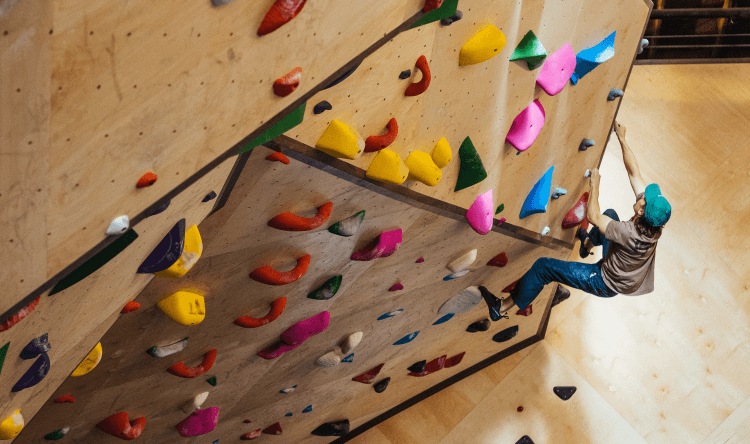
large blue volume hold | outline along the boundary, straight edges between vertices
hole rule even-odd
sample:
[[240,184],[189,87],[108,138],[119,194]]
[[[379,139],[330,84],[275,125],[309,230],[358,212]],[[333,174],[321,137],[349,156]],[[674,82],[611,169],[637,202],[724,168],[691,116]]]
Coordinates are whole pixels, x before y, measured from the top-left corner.
[[46,376],[50,368],[50,361],[47,353],[42,353],[36,361],[18,381],[11,390],[11,392],[18,392],[27,388],[34,386],[43,380]]
[[168,269],[172,265],[181,257],[184,248],[185,228],[186,222],[184,218],[178,221],[175,225],[143,262],[139,267],[137,272],[143,274],[154,273]]
[[48,333],[44,334],[31,340],[20,353],[20,358],[26,360],[32,359],[43,353],[47,352],[51,349],[51,345],[48,340]]
[[546,212],[547,206],[550,198],[554,166],[552,166],[533,187],[526,199],[522,207],[519,218],[523,219],[528,216],[533,214]]
[[580,52],[576,55],[576,68],[570,79],[575,86],[579,79],[586,75],[600,64],[610,59],[615,53],[614,43],[616,30],[595,46],[584,50]]

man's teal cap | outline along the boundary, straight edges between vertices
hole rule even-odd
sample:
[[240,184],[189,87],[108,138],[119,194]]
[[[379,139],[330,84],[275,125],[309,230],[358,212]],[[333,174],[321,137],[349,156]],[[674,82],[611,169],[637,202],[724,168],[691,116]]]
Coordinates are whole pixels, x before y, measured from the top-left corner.
[[644,215],[647,222],[654,227],[660,227],[666,224],[671,216],[671,206],[665,197],[662,196],[660,188],[657,184],[651,184],[646,187],[644,198],[645,197],[646,202],[645,213]]

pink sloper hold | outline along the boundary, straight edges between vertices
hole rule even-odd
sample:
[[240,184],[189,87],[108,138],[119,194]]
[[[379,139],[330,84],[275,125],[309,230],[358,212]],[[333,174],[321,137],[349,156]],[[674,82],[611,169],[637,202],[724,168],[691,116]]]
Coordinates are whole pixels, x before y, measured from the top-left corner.
[[535,100],[515,118],[509,131],[506,137],[506,141],[512,145],[519,151],[525,151],[533,144],[540,132],[545,122],[545,111],[538,99]]
[[388,291],[392,291],[390,292],[402,290],[404,287],[401,283],[397,283],[390,287]]
[[219,411],[219,407],[212,407],[210,408],[201,410],[197,410],[177,425],[177,429],[180,435],[184,437],[189,437],[203,435],[214,430],[218,422]]
[[379,235],[364,248],[351,254],[351,260],[360,261],[369,261],[374,259],[387,257],[395,253],[402,243],[402,231],[400,228],[392,231],[383,232]]
[[547,58],[537,78],[536,82],[548,95],[553,96],[561,92],[571,77],[575,70],[576,64],[576,55],[569,43],[566,43],[563,47]]
[[316,315],[293,325],[279,336],[281,341],[271,348],[256,353],[261,357],[265,359],[274,359],[289,351],[298,347],[306,340],[313,336],[322,332],[328,328],[330,321],[330,314],[327,310]]
[[465,216],[473,229],[482,236],[486,234],[492,229],[493,215],[493,191],[491,189],[486,192],[478,196],[468,210]]

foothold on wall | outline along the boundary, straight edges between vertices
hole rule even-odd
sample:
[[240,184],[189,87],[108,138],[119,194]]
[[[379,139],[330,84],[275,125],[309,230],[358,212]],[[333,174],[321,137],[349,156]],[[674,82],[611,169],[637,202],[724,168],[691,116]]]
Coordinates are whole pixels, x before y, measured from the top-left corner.
[[409,69],[402,71],[399,76],[399,78],[403,80],[411,77],[411,70],[407,70]]
[[545,236],[550,232],[550,228],[547,226],[546,225],[542,231],[541,230],[541,235],[544,236]]
[[463,14],[460,10],[456,10],[456,14],[450,17],[443,18],[441,21],[441,25],[445,26],[449,26],[450,25],[454,22],[459,21],[463,18]]
[[518,333],[519,328],[517,325],[505,329],[498,333],[493,336],[492,340],[496,342],[505,342],[515,337]]
[[502,223],[506,222],[506,219],[503,217],[499,219],[497,225],[500,226],[502,225]]
[[24,360],[32,359],[43,353],[47,352],[51,349],[51,345],[48,339],[48,333],[44,334],[31,340],[23,349],[20,354],[20,358]]
[[370,261],[375,259],[388,257],[395,253],[401,245],[403,241],[401,228],[383,232],[374,239],[364,248],[355,252],[351,256],[351,260],[360,261]]
[[216,376],[212,376],[206,380],[210,385],[215,386],[217,385],[217,378]]
[[292,270],[285,272],[280,272],[275,270],[268,266],[263,266],[256,269],[248,276],[255,281],[269,285],[285,285],[294,282],[303,276],[306,272],[309,266],[312,257],[308,254],[297,259],[297,264]]
[[349,432],[350,428],[350,424],[348,419],[344,420],[326,423],[319,426],[310,433],[317,436],[344,436]]
[[479,304],[482,300],[481,291],[475,286],[470,286],[461,291],[456,295],[447,300],[438,310],[438,315],[441,315],[451,313],[462,313],[470,310]]
[[473,333],[476,332],[483,332],[489,330],[491,323],[489,319],[485,318],[485,319],[473,323],[469,325],[465,331]]
[[403,309],[399,309],[388,313],[386,313],[377,318],[377,320],[381,320],[389,318],[394,316],[399,315],[403,313]]
[[486,192],[478,196],[467,211],[465,216],[473,230],[482,235],[486,235],[492,228],[493,216],[493,212],[492,208],[493,204],[493,190],[491,189]]
[[508,260],[507,256],[505,252],[502,252],[487,262],[487,265],[490,266],[503,267],[507,265],[508,261]]
[[315,361],[315,365],[323,368],[332,367],[339,364],[341,361],[341,357],[337,353],[332,351],[320,357]]
[[119,235],[124,233],[128,230],[129,226],[129,219],[127,215],[119,216],[112,221],[106,231],[106,235]]
[[0,423],[0,440],[7,440],[15,438],[22,430],[24,426],[24,419],[19,408],[16,411]]
[[277,161],[287,165],[290,164],[290,161],[283,153],[279,152],[275,152],[273,153],[268,155],[265,159],[271,161]]
[[52,402],[57,403],[73,403],[75,402],[75,398],[71,395],[70,394],[66,394],[57,398]]
[[429,66],[426,57],[423,55],[418,58],[415,67],[421,72],[422,78],[419,82],[411,83],[405,91],[405,96],[416,96],[421,94],[428,89],[431,82],[431,74]]
[[285,394],[291,393],[293,391],[297,388],[297,385],[294,385],[294,386],[284,389],[280,390],[280,393]]
[[262,433],[267,434],[275,435],[279,435],[283,433],[281,426],[279,422],[276,422],[262,431]]
[[574,85],[583,77],[599,65],[605,62],[614,56],[615,52],[615,39],[616,31],[614,31],[597,45],[579,52],[576,56],[575,72],[571,75],[570,80]]
[[365,216],[365,210],[363,210],[346,219],[340,221],[332,225],[327,230],[332,233],[340,236],[349,237],[357,233],[359,228],[362,223]]
[[563,195],[565,195],[567,194],[567,190],[558,187],[554,189],[551,195],[552,200],[553,199],[557,199]]
[[348,354],[354,350],[361,341],[363,337],[363,332],[357,332],[348,336],[345,340],[341,345],[341,350],[343,354]]
[[205,300],[201,292],[196,289],[191,288],[184,289],[174,293],[159,301],[157,305],[169,318],[181,325],[197,325],[203,321],[206,313]]
[[557,386],[553,388],[553,392],[561,399],[564,401],[569,400],[573,395],[576,392],[577,388],[573,386]]
[[584,178],[586,178],[590,177],[591,173],[589,169],[587,169],[584,174]]
[[137,302],[131,301],[129,301],[123,308],[120,313],[125,314],[133,312],[137,310],[141,307],[141,304]]
[[376,393],[381,393],[385,391],[386,390],[391,379],[391,377],[388,377],[374,384],[373,389],[374,389]]
[[167,369],[168,372],[176,376],[187,378],[194,378],[202,375],[211,369],[216,359],[217,353],[217,349],[213,349],[206,352],[201,363],[195,367],[189,368],[182,362],[178,362]]
[[381,363],[381,364],[360,375],[353,377],[352,380],[355,381],[367,384],[371,384],[383,367],[385,363]]
[[427,362],[426,360],[422,360],[415,363],[406,369],[414,373],[421,373],[425,371],[426,364]]
[[567,212],[563,219],[562,224],[563,229],[573,228],[587,219],[587,208],[589,193],[585,192],[579,199],[577,203]]
[[366,172],[366,177],[375,180],[387,183],[391,183],[400,185],[406,180],[409,174],[409,169],[397,153],[386,148],[379,151],[372,161]]
[[213,191],[212,191],[208,193],[202,200],[203,203],[209,202],[217,197],[217,194]]
[[328,110],[332,110],[332,104],[331,106],[330,102],[324,100],[315,105],[313,109],[313,113],[316,115],[320,114]]
[[132,440],[140,436],[145,427],[146,421],[146,417],[140,417],[130,421],[127,412],[120,412],[112,415],[99,422],[97,426],[105,432],[111,435],[124,440]]
[[389,288],[388,291],[392,292],[396,291],[403,290],[404,286],[400,283],[396,283]]
[[50,366],[50,361],[47,353],[41,353],[35,362],[31,366],[22,376],[11,389],[11,392],[17,392],[34,386],[43,380],[49,372]]
[[536,84],[540,86],[548,95],[552,96],[556,95],[562,91],[576,68],[576,58],[573,50],[569,43],[567,43],[548,58],[544,64],[536,80]]
[[531,438],[526,435],[525,435],[514,444],[535,444],[532,440]]
[[459,354],[445,360],[444,368],[449,368],[458,365],[462,360],[466,353],[467,352],[463,352]]
[[531,29],[523,38],[514,51],[510,58],[510,61],[521,60],[525,60],[529,70],[534,70],[543,64],[547,56],[546,50],[542,44],[535,35]]
[[289,412],[285,414],[285,417],[291,417],[293,416],[293,412]]
[[303,103],[296,109],[285,116],[275,124],[238,150],[237,155],[251,150],[260,145],[270,141],[300,124],[303,120],[306,107],[306,102]]
[[424,14],[420,19],[411,26],[411,29],[446,18],[451,17],[457,14],[457,6],[458,0],[444,0],[439,8],[433,10]]
[[158,179],[157,175],[149,171],[142,176],[136,183],[136,188],[140,189],[141,188],[148,187],[154,184]]
[[353,353],[350,354],[346,356],[347,357],[342,358],[341,362],[349,363],[353,362]]
[[440,318],[431,325],[439,325],[448,321],[454,317],[455,315],[455,313],[448,313]]
[[489,24],[483,27],[470,39],[464,44],[459,53],[459,66],[465,66],[480,63],[488,60],[499,54],[500,51],[505,47],[506,41],[505,35],[497,28],[493,25]]
[[340,83],[349,77],[361,64],[361,61],[354,66],[349,69],[330,83],[320,90],[325,90],[330,88]]
[[316,143],[316,149],[334,157],[340,158],[344,158],[353,160],[362,153],[365,147],[365,142],[354,129],[338,120],[334,119],[332,121]]
[[532,314],[533,312],[532,304],[529,304],[525,309],[521,310],[519,309],[516,313],[516,315],[522,316],[526,317]]
[[522,412],[524,410],[523,406],[519,406],[517,409],[517,412]]
[[276,95],[280,97],[285,97],[293,92],[299,86],[302,74],[302,67],[295,67],[293,70],[273,82],[273,90]]
[[214,430],[218,422],[219,411],[219,407],[210,407],[209,409],[197,410],[177,425],[176,427],[180,435],[184,437],[201,436]]
[[319,207],[316,215],[309,218],[301,217],[288,212],[282,213],[272,218],[267,224],[270,227],[286,231],[309,231],[317,228],[324,224],[329,218],[333,208],[332,202],[327,202]]
[[442,173],[440,169],[434,162],[431,156],[424,152],[418,151],[412,151],[406,159],[405,164],[408,169],[408,179],[418,181],[428,186],[434,186],[438,184],[442,176]]
[[260,437],[262,433],[261,429],[256,429],[255,431],[251,432],[241,435],[241,440],[251,440]]
[[287,299],[286,297],[282,297],[275,300],[271,304],[271,308],[265,316],[259,318],[255,318],[248,316],[243,316],[235,320],[233,324],[246,328],[256,328],[267,324],[278,318],[283,312],[286,305]]
[[476,259],[477,255],[477,249],[472,249],[451,262],[447,265],[447,269],[452,273],[443,280],[448,280],[457,278],[466,274],[469,272],[469,267],[473,264]]
[[418,373],[414,372],[410,372],[408,375],[410,376],[421,377],[434,373],[444,368],[446,358],[447,354],[426,363],[423,371]]
[[454,191],[456,192],[481,182],[487,178],[487,173],[484,167],[481,159],[469,137],[466,137],[459,148],[460,168],[459,173]]
[[591,139],[583,139],[579,146],[579,151],[585,151],[589,148],[587,147],[593,146],[595,145],[595,141]]
[[312,411],[313,409],[313,405],[309,405],[304,409],[303,408],[302,413],[307,413]]
[[415,263],[422,263],[424,262],[424,258],[422,257],[421,257],[417,259]]
[[545,122],[545,110],[537,98],[529,106],[516,116],[512,124],[506,137],[506,141],[516,148],[520,152],[527,150],[537,138]]
[[495,212],[495,214],[498,214],[504,210],[504,204],[500,204],[502,205],[498,206]]
[[70,431],[70,427],[68,426],[45,435],[45,439],[50,440],[57,440],[61,439]]
[[328,328],[330,321],[330,313],[326,310],[307,319],[297,322],[280,335],[280,342],[271,348],[258,352],[257,355],[265,359],[274,359],[291,350],[296,348],[309,338],[320,333]]
[[611,89],[607,97],[607,101],[613,101],[617,99],[618,97],[622,97],[625,93],[621,90],[617,89]]
[[441,169],[448,165],[452,158],[452,151],[447,139],[443,136],[436,144],[431,153],[432,160],[437,167]]
[[100,341],[89,353],[85,359],[81,362],[71,374],[70,376],[74,377],[78,377],[86,374],[90,372],[98,365],[102,358],[103,352]]
[[258,36],[262,36],[272,32],[284,25],[290,21],[299,14],[305,5],[307,0],[276,0],[264,17],[257,32]]
[[365,147],[364,152],[375,152],[390,146],[397,136],[398,134],[398,124],[395,118],[391,118],[386,125],[387,132],[382,135],[370,135],[365,141]]
[[170,205],[172,200],[168,200],[164,202],[152,212],[149,216],[153,216],[161,213],[167,209]]
[[179,278],[185,275],[197,262],[202,254],[203,248],[202,240],[197,225],[194,225],[185,232],[183,248],[177,261],[170,265],[167,269],[152,273],[157,276],[173,279]]
[[200,408],[207,398],[210,392],[204,392],[197,395],[182,407],[183,412],[187,414],[191,414]]
[[547,170],[547,171],[534,186],[528,195],[524,203],[520,212],[520,219],[523,219],[533,214],[542,213],[546,212],[550,196],[554,165]]
[[419,333],[419,331],[415,331],[415,332],[408,334],[397,341],[392,345],[401,345],[406,344],[412,341],[416,338]]
[[649,45],[649,40],[647,39],[641,39],[637,52],[639,54],[641,54],[645,48]]
[[[0,325],[0,332],[6,331],[15,325],[22,320],[35,309],[40,300],[41,296],[36,298],[36,299],[20,310],[1,324]],[[68,278],[66,277],[55,286],[53,290],[57,288]],[[0,359],[0,370],[2,366],[2,361]],[[65,288],[70,285],[76,282],[73,282],[68,284]],[[54,293],[50,292],[50,296]]]
[[171,344],[163,346],[154,346],[148,349],[147,352],[150,356],[158,358],[162,358],[170,355],[176,353],[185,349],[188,343],[189,337],[186,337]]

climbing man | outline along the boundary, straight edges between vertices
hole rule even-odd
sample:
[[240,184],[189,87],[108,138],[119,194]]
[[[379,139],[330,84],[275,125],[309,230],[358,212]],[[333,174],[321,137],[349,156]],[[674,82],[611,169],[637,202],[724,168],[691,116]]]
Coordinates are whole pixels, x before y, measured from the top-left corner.
[[[549,258],[541,258],[519,279],[507,298],[501,300],[484,287],[479,287],[483,297],[488,305],[491,319],[496,321],[515,305],[522,310],[529,306],[548,283],[557,282],[600,297],[613,297],[619,293],[632,296],[646,294],[654,291],[654,268],[656,247],[664,226],[671,216],[671,207],[657,184],[645,185],[635,157],[625,139],[626,128],[616,122],[615,131],[622,149],[623,159],[636,199],[633,209],[635,214],[629,221],[621,222],[615,210],[609,209],[602,214],[598,202],[600,175],[598,169],[591,171],[587,219],[594,226],[590,233],[580,227],[575,235],[581,242],[579,254],[582,258],[588,257],[593,246],[603,246],[602,259],[594,264],[570,262]],[[570,295],[567,289],[558,284],[555,300],[562,301]]]

